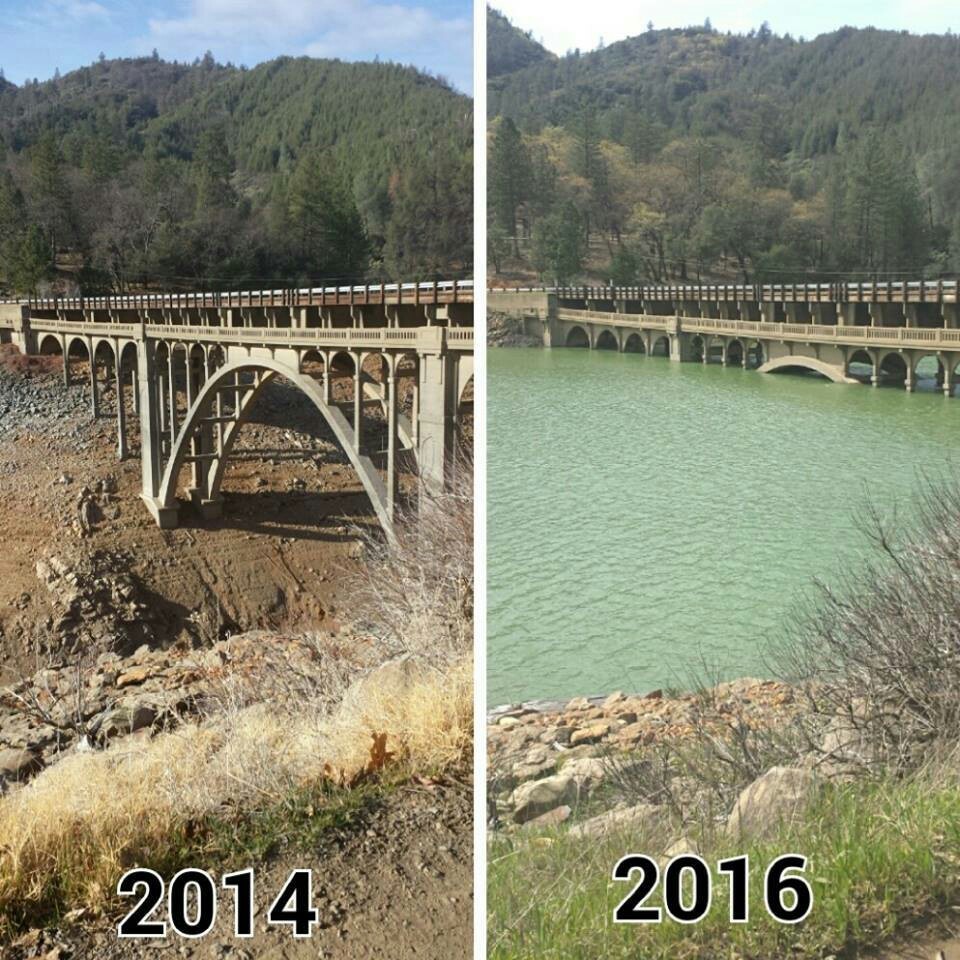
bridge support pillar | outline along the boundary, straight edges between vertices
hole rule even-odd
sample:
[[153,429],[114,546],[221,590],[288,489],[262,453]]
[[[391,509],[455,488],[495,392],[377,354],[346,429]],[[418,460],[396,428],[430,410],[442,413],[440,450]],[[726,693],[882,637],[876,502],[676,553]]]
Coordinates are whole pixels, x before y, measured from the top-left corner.
[[355,368],[353,402],[354,409],[353,414],[353,423],[355,447],[359,455],[361,449],[363,425],[363,397],[362,368],[363,354],[358,354],[355,358]]
[[122,365],[118,355],[114,368],[117,412],[118,446],[118,459],[123,460],[127,457],[128,453],[126,430],[126,419],[122,372]]
[[164,507],[158,499],[162,477],[162,459],[160,446],[162,437],[160,412],[162,404],[159,376],[160,372],[156,356],[156,344],[144,337],[137,340],[137,380],[139,393],[141,448],[142,484],[141,497],[157,525],[163,529],[176,527],[178,520],[178,506]]
[[954,373],[953,371],[954,357],[948,357],[943,367],[943,391],[946,397],[953,397],[954,381]]
[[91,391],[91,412],[94,419],[99,418],[99,385],[97,375],[96,363],[92,344],[88,349],[90,361],[90,372],[89,376]]
[[427,490],[439,491],[445,487],[451,462],[453,447],[453,419],[456,402],[456,360],[447,353],[426,353],[419,356],[419,380],[417,401],[419,410],[417,430],[420,478],[421,483]]
[[396,446],[398,413],[396,392],[397,388],[397,378],[392,365],[385,384],[388,392],[387,403],[387,423],[388,439],[387,462],[387,511],[390,522],[394,521],[397,496]]

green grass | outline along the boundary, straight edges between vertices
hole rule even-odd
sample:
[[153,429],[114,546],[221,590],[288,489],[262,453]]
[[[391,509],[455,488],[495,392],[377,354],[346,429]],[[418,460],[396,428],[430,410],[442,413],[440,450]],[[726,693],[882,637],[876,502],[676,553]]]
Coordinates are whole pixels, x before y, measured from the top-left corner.
[[[673,837],[642,838],[635,834],[598,840],[571,840],[562,829],[539,835],[520,834],[492,839],[489,850],[488,903],[490,957],[499,960],[592,960],[621,957],[648,960],[708,960],[853,957],[960,901],[960,790],[954,777],[949,783],[918,780],[907,783],[853,785],[828,788],[803,820],[767,841],[739,844],[727,837],[701,838],[703,855],[712,866],[723,856],[750,854],[750,922],[743,927],[728,924],[727,880],[714,872],[712,908],[699,925],[682,925],[666,919],[659,925],[628,926],[612,924],[613,907],[629,892],[630,884],[610,880],[613,864],[626,852],[657,854]],[[806,874],[814,890],[814,909],[802,924],[787,927],[771,920],[762,903],[763,871],[777,855],[790,852],[809,857]],[[662,905],[659,888],[647,905]]]

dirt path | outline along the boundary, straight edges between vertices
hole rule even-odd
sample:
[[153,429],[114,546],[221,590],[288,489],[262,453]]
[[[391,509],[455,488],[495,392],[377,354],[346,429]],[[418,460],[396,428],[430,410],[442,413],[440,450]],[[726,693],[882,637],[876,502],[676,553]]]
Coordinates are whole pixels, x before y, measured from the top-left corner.
[[[275,960],[390,958],[394,960],[465,960],[472,955],[472,812],[470,784],[452,783],[442,787],[406,787],[393,794],[347,834],[331,832],[313,853],[288,853],[255,868],[257,906],[252,940],[236,940],[232,933],[232,907],[221,908],[212,933],[199,940],[168,939],[145,942],[117,941],[115,917],[104,917],[40,934],[37,930],[8,949],[3,960],[30,960],[39,956],[59,960],[128,960],[135,957],[237,958],[259,958]],[[286,929],[265,925],[266,907],[294,868],[314,869],[314,903],[321,918],[310,939],[295,940]]]

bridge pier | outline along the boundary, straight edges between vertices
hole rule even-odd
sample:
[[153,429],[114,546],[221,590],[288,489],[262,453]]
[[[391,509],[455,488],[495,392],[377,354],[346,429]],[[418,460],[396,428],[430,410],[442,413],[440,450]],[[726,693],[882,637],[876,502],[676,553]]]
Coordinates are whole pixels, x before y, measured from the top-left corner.
[[96,361],[92,344],[88,342],[89,366],[89,378],[91,390],[91,412],[93,420],[99,418],[99,387],[96,368]]
[[123,390],[122,365],[118,357],[114,364],[117,413],[118,444],[117,442],[118,459],[123,460],[127,457],[128,453],[126,430],[126,419]]

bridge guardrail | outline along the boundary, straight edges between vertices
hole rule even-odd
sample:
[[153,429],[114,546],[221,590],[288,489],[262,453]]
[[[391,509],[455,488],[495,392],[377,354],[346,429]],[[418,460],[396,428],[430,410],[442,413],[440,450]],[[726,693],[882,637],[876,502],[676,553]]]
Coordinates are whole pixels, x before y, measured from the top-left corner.
[[473,350],[474,329],[431,326],[404,328],[323,328],[260,327],[238,328],[233,327],[111,323],[95,324],[81,321],[41,320],[32,322],[32,330],[38,334],[74,334],[78,336],[137,339],[144,332],[148,338],[175,342],[186,340],[222,343],[304,346],[329,345],[352,345],[436,349],[446,344],[457,350]]
[[280,307],[425,304],[472,303],[474,298],[474,284],[472,280],[452,280],[415,283],[409,282],[248,291],[199,292],[160,294],[130,294],[113,296],[28,298],[20,300],[1,300],[2,304],[25,305],[38,310],[129,309]]
[[831,283],[756,285],[733,284],[683,284],[604,286],[555,286],[489,287],[489,293],[537,293],[556,294],[560,299],[593,300],[715,301],[839,303],[845,302],[904,303],[957,303],[960,295],[960,284],[954,280],[931,281],[847,281]]
[[663,330],[677,322],[684,333],[751,334],[769,339],[789,339],[820,340],[828,342],[849,341],[861,341],[892,346],[939,346],[955,348],[960,344],[960,328],[881,327],[842,325],[793,324],[776,322],[728,320],[576,310],[563,308],[557,311],[558,319],[576,322]]

